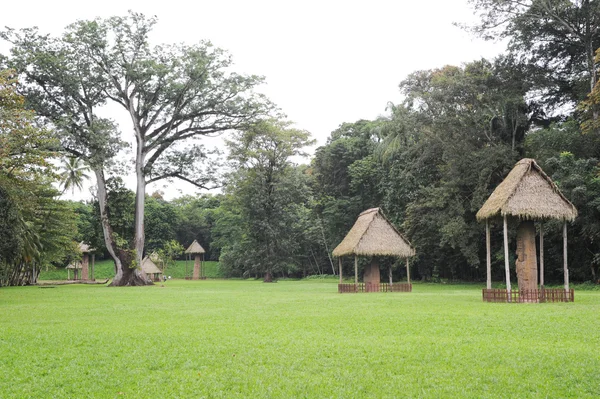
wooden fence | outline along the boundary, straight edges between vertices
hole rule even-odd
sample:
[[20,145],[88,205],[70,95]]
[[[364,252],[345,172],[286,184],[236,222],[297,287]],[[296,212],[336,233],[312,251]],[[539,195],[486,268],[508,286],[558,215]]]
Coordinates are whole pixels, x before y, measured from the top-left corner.
[[346,283],[342,284],[338,284],[338,293],[347,293],[370,292],[412,292],[412,284],[406,283],[394,283],[391,285],[388,283],[356,283],[358,284],[350,283],[351,284]]
[[515,303],[532,302],[574,302],[574,290],[572,289],[567,290],[558,288],[551,289],[542,289],[520,290],[511,290],[509,295],[508,290],[504,289],[482,289],[483,301],[488,302],[511,302]]

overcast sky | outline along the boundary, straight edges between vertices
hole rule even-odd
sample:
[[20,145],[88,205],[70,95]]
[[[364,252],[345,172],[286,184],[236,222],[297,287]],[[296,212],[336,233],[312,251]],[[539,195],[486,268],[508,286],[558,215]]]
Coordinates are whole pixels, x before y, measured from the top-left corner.
[[[474,21],[473,13],[466,0],[386,1],[382,0],[358,1],[287,1],[253,0],[189,1],[66,1],[62,0],[44,1],[35,0],[26,2],[3,2],[0,18],[0,27],[20,28],[38,26],[41,32],[60,34],[64,27],[75,20],[126,14],[129,9],[158,17],[158,23],[152,37],[153,43],[194,42],[207,39],[232,53],[236,72],[263,75],[268,83],[260,88],[300,128],[310,131],[319,145],[324,144],[330,133],[342,123],[375,118],[386,113],[387,102],[401,102],[398,85],[409,73],[418,70],[435,68],[450,64],[457,65],[484,57],[490,59],[504,50],[504,44],[482,41],[455,27],[451,23]],[[127,120],[119,119],[122,131],[128,129]],[[6,51],[6,45],[1,44],[0,51]]]

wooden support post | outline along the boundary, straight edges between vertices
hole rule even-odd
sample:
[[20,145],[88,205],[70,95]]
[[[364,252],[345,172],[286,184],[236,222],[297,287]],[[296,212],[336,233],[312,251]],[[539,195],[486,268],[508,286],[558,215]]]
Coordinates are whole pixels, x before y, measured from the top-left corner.
[[390,293],[392,290],[393,281],[392,274],[392,268],[390,265],[389,269],[389,273],[388,271],[389,277],[389,283]]
[[409,259],[407,256],[406,261],[407,278],[407,283],[410,284],[410,268]]
[[94,281],[95,281],[95,254],[92,254],[91,272],[91,280]]
[[507,222],[507,218],[505,214],[503,221],[504,246],[505,270],[506,279],[507,299],[508,302],[511,302],[511,288],[510,277],[509,256],[508,243]]
[[543,234],[544,236],[543,227],[543,222],[540,222],[540,246],[539,250],[540,254],[540,289],[544,289],[544,247]]
[[354,264],[355,268],[355,285],[358,284],[358,264],[357,257],[355,254],[355,260]]
[[564,285],[565,291],[569,291],[569,277],[567,255],[567,222],[566,219],[563,225],[563,255],[564,277]]
[[339,270],[339,284],[341,284],[343,283],[342,270],[342,261],[341,257],[338,258]]
[[487,289],[491,289],[492,287],[491,276],[491,244],[490,231],[489,220],[486,219],[486,261],[487,285]]

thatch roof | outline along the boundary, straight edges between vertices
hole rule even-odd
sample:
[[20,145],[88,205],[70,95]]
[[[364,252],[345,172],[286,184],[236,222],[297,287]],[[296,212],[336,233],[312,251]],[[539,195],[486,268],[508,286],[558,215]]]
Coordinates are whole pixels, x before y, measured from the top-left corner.
[[145,257],[142,261],[141,267],[145,274],[159,274],[163,272],[157,266],[149,257]]
[[75,261],[71,263],[65,268],[70,269],[82,269],[82,263],[79,261]]
[[186,249],[185,253],[192,254],[200,254],[205,253],[205,251],[199,243],[195,240],[194,240],[192,244]]
[[87,253],[95,251],[95,249],[94,248],[90,248],[90,246],[82,241],[82,242],[79,243],[78,247],[80,252],[85,253]]
[[554,182],[548,177],[534,160],[526,158],[519,161],[503,181],[497,187],[476,215],[478,221],[484,220],[501,216],[512,216],[530,220],[547,219],[555,219],[573,221],[577,216],[577,211],[573,204],[562,194]]
[[349,255],[370,256],[390,256],[409,257],[415,255],[415,251],[408,240],[392,225],[384,215],[379,208],[373,208],[365,211],[360,214],[357,220],[342,242],[334,249],[333,256],[337,257]]

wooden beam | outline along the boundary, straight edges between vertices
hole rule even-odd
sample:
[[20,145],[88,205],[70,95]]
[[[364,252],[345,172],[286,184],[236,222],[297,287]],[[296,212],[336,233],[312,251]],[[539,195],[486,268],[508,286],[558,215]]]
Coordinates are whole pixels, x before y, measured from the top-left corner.
[[409,259],[407,256],[406,261],[407,278],[407,283],[410,284],[410,268]]
[[354,261],[355,267],[355,284],[358,284],[358,264],[357,257],[355,254],[355,263]]
[[540,250],[539,248],[540,256],[540,288],[544,288],[544,241],[543,222],[540,222]]
[[563,225],[563,256],[564,278],[564,287],[567,292],[569,289],[569,274],[568,270],[567,251],[567,221],[565,221]]
[[492,287],[491,276],[491,244],[490,231],[489,220],[486,219],[486,261],[487,285],[487,289],[491,289]]
[[504,245],[505,271],[506,281],[507,297],[507,301],[511,303],[511,291],[510,276],[509,257],[508,242],[507,223],[507,219],[506,214],[503,219],[503,223]]
[[342,261],[341,257],[338,258],[339,270],[339,284],[341,284],[343,283],[342,276]]

